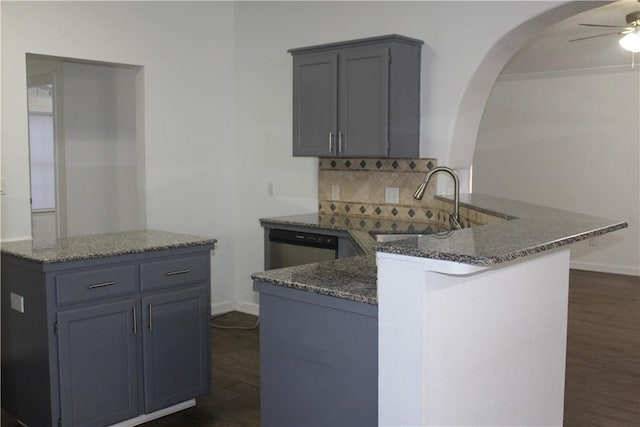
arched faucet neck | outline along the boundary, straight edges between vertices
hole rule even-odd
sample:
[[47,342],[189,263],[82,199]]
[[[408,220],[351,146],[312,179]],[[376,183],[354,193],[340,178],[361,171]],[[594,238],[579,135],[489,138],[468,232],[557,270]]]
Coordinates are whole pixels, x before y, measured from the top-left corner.
[[457,229],[461,229],[462,227],[460,223],[459,208],[459,178],[453,169],[443,166],[437,166],[427,173],[423,182],[418,188],[414,194],[414,198],[418,200],[422,199],[427,186],[432,176],[438,173],[443,172],[451,176],[454,182],[454,210],[450,215],[450,222],[452,226]]

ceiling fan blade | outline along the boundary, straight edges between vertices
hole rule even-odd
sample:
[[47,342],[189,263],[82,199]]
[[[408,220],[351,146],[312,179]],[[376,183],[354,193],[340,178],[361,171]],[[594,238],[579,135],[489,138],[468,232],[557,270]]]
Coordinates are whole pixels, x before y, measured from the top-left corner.
[[623,34],[622,32],[614,32],[610,33],[607,33],[596,35],[579,38],[573,39],[568,41],[571,42],[583,40],[589,39],[606,36],[610,35]]
[[584,26],[596,27],[615,28],[627,28],[627,26],[606,25],[602,24],[592,24],[580,23],[577,25]]

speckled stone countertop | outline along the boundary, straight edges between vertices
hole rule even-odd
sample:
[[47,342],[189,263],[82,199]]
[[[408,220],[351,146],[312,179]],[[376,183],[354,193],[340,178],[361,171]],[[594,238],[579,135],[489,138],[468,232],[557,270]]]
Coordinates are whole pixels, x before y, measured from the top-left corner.
[[377,304],[376,268],[375,256],[360,256],[285,268],[253,274],[252,279],[277,285],[329,296],[370,304]]
[[349,233],[367,255],[252,274],[254,280],[370,304],[377,304],[375,251],[487,266],[493,265],[545,251],[618,230],[626,227],[628,223],[484,195],[473,194],[460,196],[460,206],[465,206],[506,219],[501,223],[481,226],[449,232],[423,235],[378,245],[369,232],[400,232],[404,231],[427,234],[423,223],[408,223],[365,219],[352,217],[311,214],[261,219],[261,223],[291,225],[345,231]]
[[2,242],[1,247],[1,253],[43,264],[57,263],[146,252],[158,250],[205,245],[211,245],[212,248],[217,239],[206,238],[190,235],[153,230],[135,230],[122,232],[76,236],[51,240],[30,240]]
[[460,196],[461,205],[480,209],[486,212],[506,214],[515,219],[505,221],[501,223],[457,230],[446,235],[436,235],[422,236],[376,246],[377,251],[477,265],[489,266],[549,250],[628,227],[626,222],[612,220],[551,208],[484,195],[473,194]]

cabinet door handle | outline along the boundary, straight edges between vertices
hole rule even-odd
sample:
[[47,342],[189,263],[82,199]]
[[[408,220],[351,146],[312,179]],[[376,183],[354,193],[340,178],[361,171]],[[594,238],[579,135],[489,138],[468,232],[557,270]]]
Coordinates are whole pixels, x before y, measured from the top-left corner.
[[133,317],[133,331],[134,335],[137,335],[137,319],[135,306],[132,307]]
[[333,134],[330,130],[329,132],[329,152],[332,153],[333,151]]
[[182,269],[184,270],[179,270],[167,272],[166,275],[167,276],[171,276],[185,274],[189,273],[192,271],[189,269]]
[[152,331],[152,306],[150,303],[148,306],[148,314],[149,320],[148,327],[149,331]]
[[344,133],[340,132],[338,134],[338,149],[339,153],[342,153],[343,149],[343,134]]
[[88,289],[94,289],[109,286],[114,285],[117,283],[114,281],[107,281],[109,282],[104,282],[92,284],[88,286]]

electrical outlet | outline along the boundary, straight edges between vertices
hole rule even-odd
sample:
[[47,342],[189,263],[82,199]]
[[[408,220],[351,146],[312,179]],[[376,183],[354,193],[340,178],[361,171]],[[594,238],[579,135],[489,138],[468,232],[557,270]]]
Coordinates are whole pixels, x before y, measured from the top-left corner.
[[21,295],[11,292],[10,295],[10,304],[12,309],[17,311],[21,313],[24,313],[24,297]]
[[331,199],[336,201],[339,200],[340,200],[340,186],[338,185],[332,185],[331,188]]
[[0,195],[4,195],[5,193],[5,179],[4,177],[0,177]]
[[399,202],[399,188],[397,187],[386,187],[385,190],[385,203],[394,204],[398,204]]
[[268,182],[267,185],[267,196],[272,197],[276,196],[275,195],[275,191],[273,182]]

